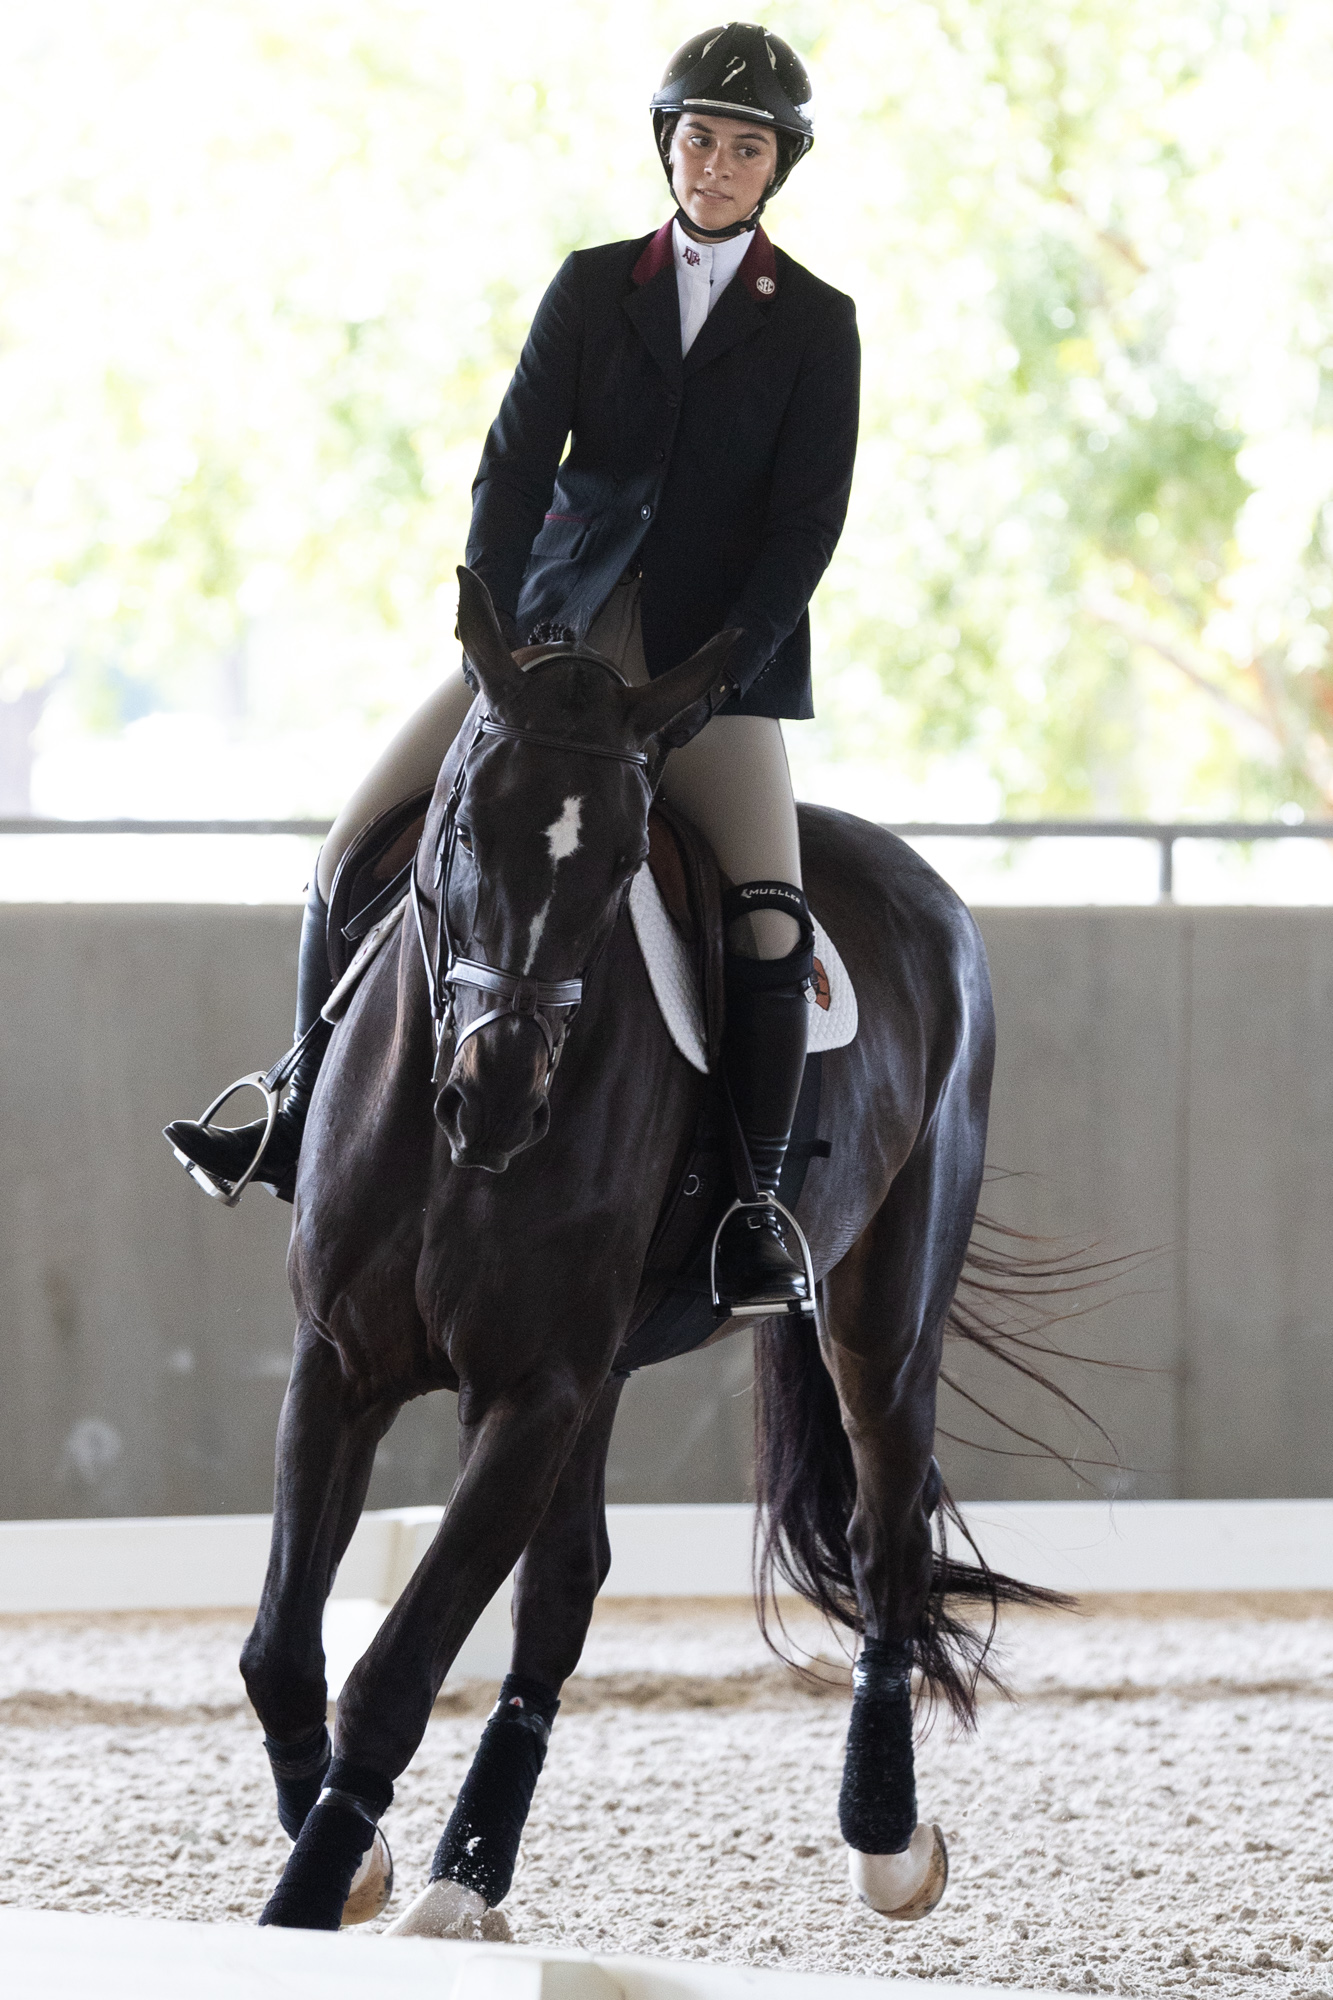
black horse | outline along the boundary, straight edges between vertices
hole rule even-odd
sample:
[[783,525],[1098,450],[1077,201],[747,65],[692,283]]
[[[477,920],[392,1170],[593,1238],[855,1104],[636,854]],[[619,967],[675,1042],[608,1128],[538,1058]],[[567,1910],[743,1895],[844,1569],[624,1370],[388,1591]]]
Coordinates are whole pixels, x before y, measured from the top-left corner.
[[[602,1476],[623,1376],[616,1367],[642,1288],[645,1256],[708,1087],[676,1052],[660,1019],[624,905],[645,856],[651,793],[668,751],[705,725],[723,682],[728,634],[649,686],[632,689],[598,659],[570,648],[525,670],[506,647],[483,585],[461,571],[460,631],[481,693],[440,774],[414,867],[414,912],[367,972],[331,1044],[304,1138],[288,1267],[300,1324],[279,1433],[272,1551],[261,1607],[241,1664],[273,1760],[281,1817],[297,1843],[263,1921],[334,1929],[351,1890],[373,1909],[387,1862],[375,1832],[462,1640],[515,1565],[513,1666],[436,1855],[430,1883],[397,1929],[435,1935],[467,1935],[504,1896],[562,1684],[576,1667],[609,1558]],[[861,1635],[839,1812],[855,1887],[885,1916],[918,1917],[940,1900],[948,1869],[939,1829],[916,1821],[910,1676],[968,1717],[985,1639],[946,1608],[951,1593],[1033,1599],[1043,1594],[950,1561],[937,1544],[943,1485],[932,1453],[942,1338],[970,1240],[982,1173],[995,1032],[986,963],[976,926],[956,896],[909,847],[864,822],[830,810],[801,809],[806,890],[855,982],[860,1026],[852,1044],[824,1057],[820,1125],[834,1144],[798,1204],[818,1279],[818,1317],[765,1321],[756,1340],[760,1425],[757,1483],[768,1565]],[[441,1387],[457,1393],[462,1471],[433,1544],[342,1691],[330,1766],[320,1616],[366,1495],[375,1449],[406,1400]]]

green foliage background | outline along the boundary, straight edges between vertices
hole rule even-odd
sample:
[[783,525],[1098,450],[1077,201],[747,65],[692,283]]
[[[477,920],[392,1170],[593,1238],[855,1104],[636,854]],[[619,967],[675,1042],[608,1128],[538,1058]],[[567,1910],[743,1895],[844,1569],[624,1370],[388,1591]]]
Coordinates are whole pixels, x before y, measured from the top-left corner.
[[[1333,179],[1329,36],[1318,0],[847,0],[820,8],[798,0],[766,14],[806,55],[817,81],[818,144],[770,215],[779,242],[857,299],[866,353],[864,432],[852,520],[817,604],[819,737],[827,754],[872,759],[970,813],[1240,813],[1333,808],[1331,286],[1327,216]],[[451,653],[453,590],[477,452],[544,284],[569,248],[654,227],[669,211],[644,106],[667,52],[703,21],[680,5],[631,0],[464,11],[385,0],[56,0],[0,16],[0,750],[37,727],[49,746],[167,712],[208,716],[218,748],[208,809],[326,810]]]

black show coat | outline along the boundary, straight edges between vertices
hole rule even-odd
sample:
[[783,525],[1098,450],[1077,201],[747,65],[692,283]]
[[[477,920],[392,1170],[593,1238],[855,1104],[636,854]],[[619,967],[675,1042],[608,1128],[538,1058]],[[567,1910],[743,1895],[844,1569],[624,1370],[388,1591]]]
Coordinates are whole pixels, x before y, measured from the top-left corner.
[[860,357],[854,303],[774,247],[761,229],[683,361],[671,223],[651,237],[580,251],[567,258],[542,300],[508,391],[487,437],[477,477],[467,559],[523,637],[584,636],[623,572],[639,567],[644,648],[650,674],[666,672],[725,626],[744,629],[730,663],[742,686],[737,712],[794,718],[812,715],[808,602],[833,553],[845,519],[856,448]]

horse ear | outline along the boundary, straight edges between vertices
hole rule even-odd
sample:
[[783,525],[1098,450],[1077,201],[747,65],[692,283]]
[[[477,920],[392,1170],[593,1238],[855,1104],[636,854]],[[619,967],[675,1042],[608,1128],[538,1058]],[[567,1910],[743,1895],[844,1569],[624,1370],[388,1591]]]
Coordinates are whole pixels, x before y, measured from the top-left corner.
[[507,645],[487,586],[476,573],[464,566],[457,570],[459,585],[458,635],[462,642],[466,656],[488,700],[494,702],[522,684],[523,676]]
[[710,639],[696,654],[669,672],[630,692],[627,702],[630,721],[644,738],[656,737],[664,748],[681,748],[699,732],[721,706],[737,692],[736,682],[725,672],[726,662],[741,632],[731,628]]

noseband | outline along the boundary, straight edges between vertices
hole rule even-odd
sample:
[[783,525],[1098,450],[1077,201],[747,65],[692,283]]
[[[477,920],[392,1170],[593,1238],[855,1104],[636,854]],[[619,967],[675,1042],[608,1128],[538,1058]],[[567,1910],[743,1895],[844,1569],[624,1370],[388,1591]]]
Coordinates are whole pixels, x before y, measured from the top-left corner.
[[[426,937],[416,865],[411,874],[411,900],[427,978],[436,1049],[432,1081],[438,1085],[442,1052],[448,1042],[455,1056],[464,1043],[493,1021],[510,1017],[532,1020],[541,1031],[547,1047],[547,1066],[543,1089],[549,1088],[569,1027],[583,997],[584,975],[566,981],[542,981],[457,954],[449,922],[448,897],[457,840],[458,814],[466,784],[468,759],[485,736],[522,742],[533,747],[615,761],[638,768],[650,790],[647,755],[544,734],[482,714],[460,764],[445,809],[436,867],[437,933],[433,960]],[[456,1029],[456,989],[465,985],[492,997],[495,1003],[458,1033]]]

